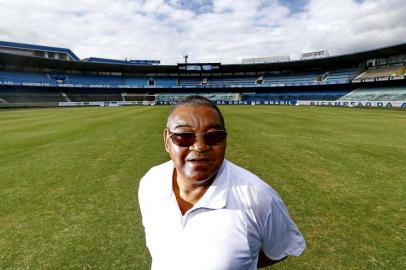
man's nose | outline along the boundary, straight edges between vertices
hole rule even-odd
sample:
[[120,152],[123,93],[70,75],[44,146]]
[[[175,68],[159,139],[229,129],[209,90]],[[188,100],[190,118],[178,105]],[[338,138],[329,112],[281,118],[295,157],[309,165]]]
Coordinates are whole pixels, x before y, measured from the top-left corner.
[[202,134],[198,135],[196,133],[196,140],[192,146],[191,146],[193,151],[194,150],[200,152],[204,152],[208,150],[210,146],[206,144],[206,143]]

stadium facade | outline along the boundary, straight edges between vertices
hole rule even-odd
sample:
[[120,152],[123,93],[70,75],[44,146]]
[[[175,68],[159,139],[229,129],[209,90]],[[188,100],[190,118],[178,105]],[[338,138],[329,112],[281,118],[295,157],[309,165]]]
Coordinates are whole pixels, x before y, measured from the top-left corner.
[[69,49],[0,41],[0,107],[37,106],[114,106],[137,105],[162,105],[174,103],[185,95],[197,93],[208,97],[219,104],[274,105],[353,106],[406,107],[406,43],[372,50],[343,55],[300,60],[265,63],[234,64],[208,63],[179,63],[175,65],[161,65],[159,60],[118,60],[92,57],[81,60]]

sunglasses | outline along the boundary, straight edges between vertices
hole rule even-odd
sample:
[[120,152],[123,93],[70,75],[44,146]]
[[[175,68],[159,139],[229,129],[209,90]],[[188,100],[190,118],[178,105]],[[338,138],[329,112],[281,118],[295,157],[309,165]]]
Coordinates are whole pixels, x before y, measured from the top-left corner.
[[[192,145],[196,142],[196,138],[197,138],[196,134],[192,132],[172,132],[168,130],[169,134],[169,136],[174,144],[181,147],[188,147]],[[206,132],[202,135],[204,140],[207,145],[212,146],[222,142],[226,138],[227,134],[228,133],[224,130],[216,130],[212,131]]]

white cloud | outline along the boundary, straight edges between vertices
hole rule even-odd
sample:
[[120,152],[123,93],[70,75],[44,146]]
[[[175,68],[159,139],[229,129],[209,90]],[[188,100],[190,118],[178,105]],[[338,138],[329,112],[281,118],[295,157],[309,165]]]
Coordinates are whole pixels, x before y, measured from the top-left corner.
[[0,0],[0,16],[2,20],[0,27],[0,40],[29,43],[70,48],[81,58],[93,56],[120,59],[128,58],[137,59],[160,59],[163,63],[172,64],[182,60],[182,53],[188,52],[191,59],[221,59],[226,63],[238,63],[244,57],[286,55],[297,56],[302,52],[323,49],[328,49],[331,54],[340,54],[406,42],[406,21],[403,16],[406,12],[406,0],[366,0],[361,2],[353,0],[310,0],[297,12],[293,12],[280,0],[216,0],[212,3],[208,0],[98,0],[48,1],[32,0],[28,2],[23,0]]

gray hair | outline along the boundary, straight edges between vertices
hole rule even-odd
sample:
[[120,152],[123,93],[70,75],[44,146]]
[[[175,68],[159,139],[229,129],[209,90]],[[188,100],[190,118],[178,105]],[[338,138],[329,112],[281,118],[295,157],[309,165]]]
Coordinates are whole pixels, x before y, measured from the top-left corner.
[[174,106],[169,113],[168,118],[168,123],[174,111],[183,106],[192,106],[190,107],[206,106],[212,108],[218,112],[222,126],[225,128],[225,123],[223,115],[217,106],[217,105],[207,98],[199,95],[190,95],[181,100],[175,105]]

